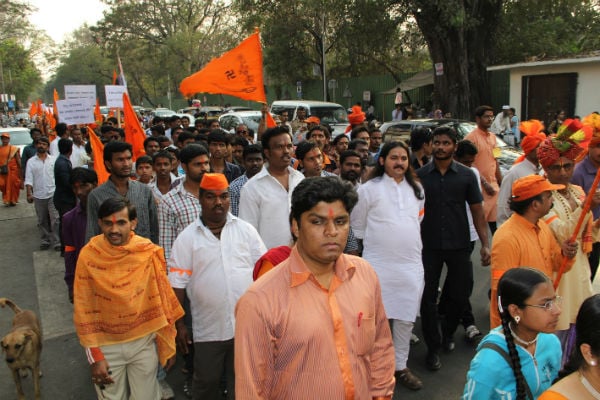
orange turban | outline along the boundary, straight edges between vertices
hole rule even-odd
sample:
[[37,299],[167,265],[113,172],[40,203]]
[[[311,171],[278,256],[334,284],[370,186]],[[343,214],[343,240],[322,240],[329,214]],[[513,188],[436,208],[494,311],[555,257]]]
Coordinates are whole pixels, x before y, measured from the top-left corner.
[[350,123],[352,126],[357,125],[363,122],[366,118],[365,114],[362,110],[361,106],[357,105],[356,105],[352,107],[352,112],[349,116],[348,114],[348,119]]
[[557,134],[549,137],[542,143],[538,149],[538,159],[542,167],[546,168],[556,162],[561,156],[577,162],[584,154],[592,135],[592,130],[590,126],[584,126],[580,121],[572,119],[566,119],[558,129]]
[[593,133],[589,146],[596,147],[600,142],[600,114],[596,113],[593,113],[583,118],[583,124],[592,127]]
[[229,185],[227,179],[224,174],[218,173],[205,173],[200,183],[200,188],[205,190],[218,191],[223,191],[228,189]]
[[525,121],[521,122],[519,127],[520,131],[525,135],[521,142],[521,147],[525,153],[519,157],[515,160],[514,164],[518,164],[524,160],[526,155],[527,155],[536,149],[540,143],[546,139],[546,135],[542,132],[545,127],[541,121],[532,119],[532,120]]

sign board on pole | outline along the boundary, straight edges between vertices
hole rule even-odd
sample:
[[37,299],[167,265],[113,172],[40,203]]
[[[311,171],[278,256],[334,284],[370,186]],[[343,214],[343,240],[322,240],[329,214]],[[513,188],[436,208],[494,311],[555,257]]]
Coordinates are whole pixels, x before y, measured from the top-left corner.
[[363,101],[371,101],[371,91],[363,91]]
[[57,101],[57,108],[60,121],[69,125],[74,124],[83,124],[95,122],[94,115],[95,101],[93,102],[87,99],[66,99]]
[[65,99],[88,99],[95,102],[97,97],[96,92],[96,85],[64,85],[65,95]]
[[436,76],[440,76],[444,75],[444,68],[443,63],[436,63],[434,64],[435,68],[435,72]]
[[107,107],[112,108],[123,108],[123,93],[127,93],[127,87],[120,85],[105,85],[105,91],[107,103],[106,102]]

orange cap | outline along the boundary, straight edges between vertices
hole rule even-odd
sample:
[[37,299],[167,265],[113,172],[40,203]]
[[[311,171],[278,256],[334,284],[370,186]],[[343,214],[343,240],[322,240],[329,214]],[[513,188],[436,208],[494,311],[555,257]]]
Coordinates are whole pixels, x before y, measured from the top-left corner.
[[205,173],[200,183],[200,188],[205,190],[220,191],[228,190],[229,184],[224,174],[218,173]]
[[306,124],[307,123],[311,123],[320,124],[320,119],[318,117],[314,116],[311,116],[305,119]]
[[557,190],[565,189],[565,186],[561,184],[553,184],[543,177],[539,175],[530,175],[517,179],[512,186],[512,199],[516,201],[523,201],[538,195],[546,191]]

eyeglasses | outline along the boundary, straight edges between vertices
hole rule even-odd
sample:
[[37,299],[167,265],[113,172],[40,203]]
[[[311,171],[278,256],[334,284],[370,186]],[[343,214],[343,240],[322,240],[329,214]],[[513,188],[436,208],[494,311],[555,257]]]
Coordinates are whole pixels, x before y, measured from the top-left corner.
[[562,305],[563,299],[562,297],[557,295],[555,298],[547,301],[543,304],[539,305],[535,304],[535,305],[526,304],[523,306],[528,307],[532,307],[544,309],[547,311],[551,311],[554,309],[555,305],[559,307]]
[[495,118],[495,116],[493,115],[484,115],[480,118],[485,119],[494,120]]
[[565,170],[565,172],[569,172],[573,169],[574,165],[573,163],[567,163],[565,164],[558,164],[549,166],[548,169],[549,170],[553,172],[560,172],[561,168]]

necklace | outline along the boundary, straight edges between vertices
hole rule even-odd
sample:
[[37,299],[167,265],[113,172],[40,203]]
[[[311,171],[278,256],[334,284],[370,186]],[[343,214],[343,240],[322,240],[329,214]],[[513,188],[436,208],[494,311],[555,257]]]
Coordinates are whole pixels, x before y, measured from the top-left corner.
[[[565,211],[566,213],[570,215],[573,210],[572,205],[571,207],[570,198],[575,197],[571,192],[570,184],[565,190],[565,193],[559,192],[561,191],[556,191],[559,196],[552,196],[560,202],[562,207]],[[575,200],[575,204],[576,208],[578,206],[578,202]]]
[[593,398],[598,399],[600,399],[600,392],[597,391],[585,377],[581,372],[579,372],[580,380],[585,389],[591,394]]
[[510,322],[509,324],[509,328],[514,339],[518,342],[525,347],[528,347],[536,343],[538,339],[538,337],[539,333],[533,340],[529,341],[524,340],[517,335],[514,331]]

